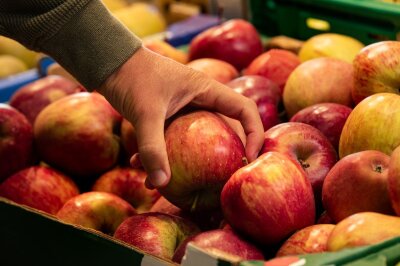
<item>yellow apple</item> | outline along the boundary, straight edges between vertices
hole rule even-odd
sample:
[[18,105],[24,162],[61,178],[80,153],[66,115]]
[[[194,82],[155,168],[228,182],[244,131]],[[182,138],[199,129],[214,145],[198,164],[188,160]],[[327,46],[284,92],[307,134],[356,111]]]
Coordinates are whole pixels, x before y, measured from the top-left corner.
[[11,75],[19,73],[27,70],[28,69],[25,63],[21,60],[20,59],[10,55],[0,55],[0,79],[3,78],[7,77]]
[[103,4],[112,12],[116,11],[117,10],[121,9],[128,6],[128,2],[125,0],[102,0]]
[[146,3],[134,3],[129,6],[125,8],[120,9],[114,12],[115,17],[123,23],[127,28],[138,36],[142,37],[158,33],[165,31],[167,24],[164,18],[157,8],[153,5]]
[[299,57],[302,62],[312,59],[320,57],[331,57],[343,60],[351,63],[356,55],[364,46],[364,44],[357,40],[349,36],[339,34],[331,33],[325,33],[323,34],[316,35],[304,42],[302,47],[299,52]]
[[35,52],[28,49],[24,46],[18,42],[12,39],[2,36],[0,36],[0,55],[11,55],[16,57],[23,61],[27,66],[29,68],[31,68],[35,66],[37,62],[38,57],[38,53]]

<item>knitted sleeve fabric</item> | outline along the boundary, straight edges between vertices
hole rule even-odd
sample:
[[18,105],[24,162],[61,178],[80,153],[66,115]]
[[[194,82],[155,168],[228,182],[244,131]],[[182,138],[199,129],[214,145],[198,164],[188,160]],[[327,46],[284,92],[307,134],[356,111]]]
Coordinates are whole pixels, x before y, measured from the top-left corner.
[[141,41],[114,18],[99,0],[0,0],[0,34],[16,40],[33,50],[42,52],[51,56],[83,84],[87,89],[91,90],[99,87],[106,79],[110,75],[141,47]]

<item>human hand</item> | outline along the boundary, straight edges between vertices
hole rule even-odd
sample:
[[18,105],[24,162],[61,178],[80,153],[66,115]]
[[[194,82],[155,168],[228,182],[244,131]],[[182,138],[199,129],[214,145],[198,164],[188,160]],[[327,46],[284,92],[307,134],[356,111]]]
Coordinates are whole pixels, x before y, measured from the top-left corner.
[[187,104],[218,112],[222,114],[240,121],[247,136],[246,141],[246,156],[249,161],[253,161],[257,156],[263,142],[263,128],[255,102],[237,93],[203,74],[172,60],[152,52],[142,47],[104,82],[98,90],[120,113],[132,123],[136,130],[140,160],[148,175],[146,182],[150,187],[161,187],[167,185],[170,179],[171,173],[168,161],[164,136],[164,122]]

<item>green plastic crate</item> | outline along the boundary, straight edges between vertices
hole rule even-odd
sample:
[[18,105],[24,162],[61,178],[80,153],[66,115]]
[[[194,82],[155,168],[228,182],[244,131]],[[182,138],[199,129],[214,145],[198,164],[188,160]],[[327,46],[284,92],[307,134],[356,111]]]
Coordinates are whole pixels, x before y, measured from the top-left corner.
[[381,0],[249,0],[252,19],[252,23],[263,33],[272,36],[281,34],[300,39],[305,40],[317,34],[328,32],[333,32],[351,36],[366,44],[384,40],[393,40],[400,39],[400,4],[385,2]]

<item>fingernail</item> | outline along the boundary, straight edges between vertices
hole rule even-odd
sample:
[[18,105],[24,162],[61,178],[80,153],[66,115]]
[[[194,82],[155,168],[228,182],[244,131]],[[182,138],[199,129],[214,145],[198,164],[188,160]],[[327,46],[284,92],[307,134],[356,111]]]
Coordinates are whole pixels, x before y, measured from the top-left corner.
[[151,172],[148,177],[149,178],[152,185],[157,188],[157,187],[161,187],[166,185],[168,180],[166,175],[164,171],[160,170],[156,170],[152,172]]

